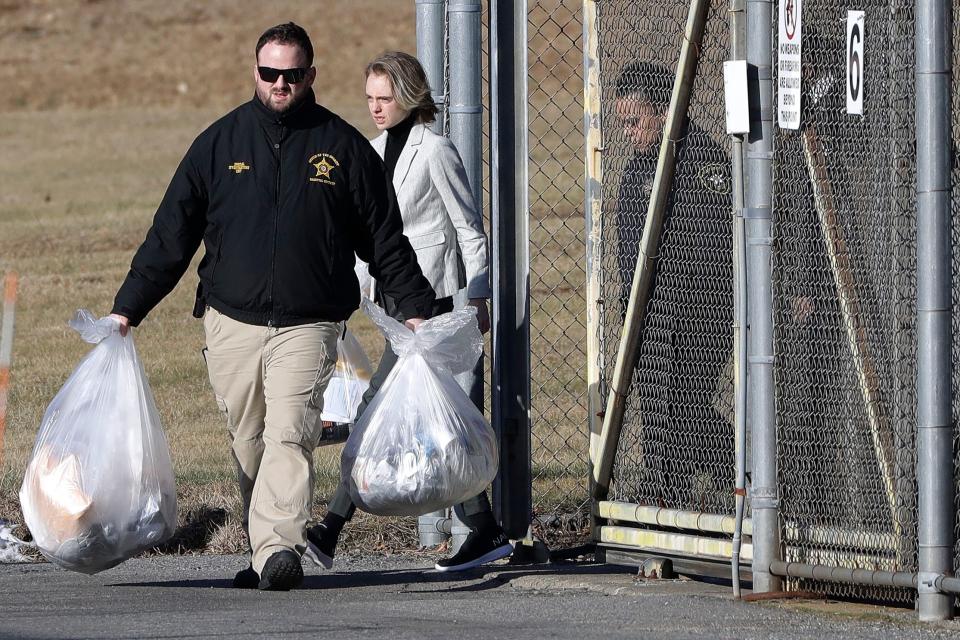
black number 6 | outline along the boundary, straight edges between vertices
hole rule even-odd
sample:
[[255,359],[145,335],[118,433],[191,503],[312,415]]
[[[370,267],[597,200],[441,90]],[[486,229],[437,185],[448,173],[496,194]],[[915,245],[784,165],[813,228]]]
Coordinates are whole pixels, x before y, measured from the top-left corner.
[[849,60],[848,66],[851,96],[854,101],[858,100],[861,89],[862,80],[861,75],[861,65],[860,56],[856,49],[856,45],[859,45],[861,41],[860,25],[855,23],[852,27],[850,39],[850,47],[848,52]]

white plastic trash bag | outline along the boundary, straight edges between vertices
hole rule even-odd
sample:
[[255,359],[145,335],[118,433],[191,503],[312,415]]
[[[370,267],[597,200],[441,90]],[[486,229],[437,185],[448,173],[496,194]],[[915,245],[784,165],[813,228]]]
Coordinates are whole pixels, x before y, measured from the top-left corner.
[[474,309],[462,309],[425,321],[414,333],[368,300],[362,300],[361,307],[384,333],[398,357],[398,361],[350,434],[341,459],[341,477],[348,487],[353,502],[361,509],[378,515],[420,515],[453,505],[477,495],[487,487],[496,475],[498,463],[497,442],[492,428],[454,379],[454,375],[471,370],[482,353],[483,344]]
[[24,517],[38,548],[47,558],[65,568],[88,574],[99,573],[167,540],[175,531],[177,506],[174,478],[168,447],[142,365],[136,353],[131,333],[121,338],[118,323],[110,318],[95,319],[89,311],[82,310],[69,322],[85,341],[98,345],[84,357],[45,412],[19,494]]
[[370,383],[371,373],[371,364],[365,352],[354,334],[347,329],[337,341],[338,358],[335,369],[324,393],[324,401],[321,419],[338,423],[354,423],[357,409]]

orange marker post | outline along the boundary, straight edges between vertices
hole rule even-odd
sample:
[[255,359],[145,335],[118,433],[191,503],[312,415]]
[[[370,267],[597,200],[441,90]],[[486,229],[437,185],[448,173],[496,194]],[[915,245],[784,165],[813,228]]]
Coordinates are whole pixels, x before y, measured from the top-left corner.
[[0,325],[0,470],[2,470],[4,447],[4,441],[10,366],[11,366],[15,307],[18,278],[16,272],[10,272],[5,276],[2,321]]

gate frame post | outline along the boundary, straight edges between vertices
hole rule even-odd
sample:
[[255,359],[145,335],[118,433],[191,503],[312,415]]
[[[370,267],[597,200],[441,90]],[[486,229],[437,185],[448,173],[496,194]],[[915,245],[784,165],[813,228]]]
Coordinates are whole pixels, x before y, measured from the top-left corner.
[[594,497],[594,470],[598,463],[604,406],[604,399],[601,381],[603,291],[601,281],[603,242],[602,194],[603,146],[599,27],[596,0],[583,0],[584,97],[585,177],[584,188],[584,204],[586,248],[587,376],[587,425],[589,429],[589,462],[591,509],[591,535],[594,542],[599,542],[599,503]]
[[772,171],[774,143],[772,64],[773,0],[746,0],[747,54],[751,120],[744,161],[744,210],[747,258],[747,394],[748,422],[751,438],[753,471],[750,491],[753,528],[753,548],[752,571],[754,592],[772,592],[782,590],[782,579],[770,572],[771,562],[780,559],[779,502],[777,467],[777,445],[774,378],[772,268]]
[[954,509],[952,390],[952,234],[951,223],[952,171],[951,156],[952,8],[951,0],[917,0],[915,7],[916,23],[915,46],[917,182],[917,344],[918,532],[919,551],[918,610],[920,621],[948,620],[953,617],[954,595],[936,590],[936,577],[953,575],[955,514]]
[[500,469],[493,485],[493,507],[499,521],[511,540],[528,537],[532,511],[531,431],[530,408],[531,387],[529,263],[528,120],[527,0],[491,0],[489,7],[490,71],[489,75],[490,117],[492,266],[493,300],[493,352],[491,406],[492,421],[500,445]]

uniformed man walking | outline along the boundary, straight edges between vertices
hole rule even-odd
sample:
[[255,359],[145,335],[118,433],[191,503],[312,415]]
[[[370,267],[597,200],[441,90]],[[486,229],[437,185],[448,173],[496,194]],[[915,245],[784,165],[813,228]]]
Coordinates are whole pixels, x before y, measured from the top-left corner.
[[354,268],[355,254],[365,260],[385,293],[395,300],[413,328],[427,316],[435,297],[404,234],[395,195],[381,160],[362,134],[316,102],[311,86],[316,76],[311,40],[301,27],[289,22],[267,30],[256,43],[255,97],[220,119],[197,137],[176,171],[144,241],[134,256],[129,274],[116,295],[113,312],[123,332],[139,323],[181,279],[201,242],[205,243],[194,315],[204,319],[207,369],[218,405],[226,418],[243,501],[244,523],[252,550],[251,566],[236,575],[235,587],[286,591],[302,582],[301,562],[314,482],[312,454],[320,435],[323,392],[335,366],[337,334],[360,301]]

